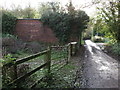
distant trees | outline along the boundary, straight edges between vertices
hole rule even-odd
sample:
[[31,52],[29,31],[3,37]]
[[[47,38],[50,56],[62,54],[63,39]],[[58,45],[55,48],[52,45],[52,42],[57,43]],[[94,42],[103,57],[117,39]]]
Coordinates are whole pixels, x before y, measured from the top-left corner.
[[38,18],[39,16],[37,11],[35,11],[37,10],[33,8],[29,5],[25,8],[23,9],[19,4],[16,8],[15,5],[13,5],[12,10],[7,10],[10,12],[15,16],[20,19],[27,18]]
[[37,18],[40,16],[38,15],[37,17],[36,13],[37,14],[35,9],[30,6],[30,5],[27,7],[23,9],[19,6],[15,7],[14,4],[12,8],[14,9],[10,10],[5,9],[7,10],[4,9],[4,8],[1,10],[2,14],[2,33],[5,34],[13,34],[16,22],[17,18],[21,19],[22,17],[22,19],[27,18]]
[[33,7],[32,9],[30,5],[21,11],[23,12],[22,15],[23,13],[23,18],[35,18],[36,11]]
[[60,8],[60,3],[58,2],[49,2],[45,3],[40,3],[38,9],[39,14],[41,15],[45,14],[49,14],[51,12],[59,12],[59,11],[61,7]]
[[106,0],[108,1],[101,2],[103,6],[102,7],[98,7],[98,11],[99,10],[97,18],[96,23],[94,26],[94,30],[96,27],[99,28],[100,31],[104,31],[104,32],[108,37],[111,36],[115,41],[120,42],[120,1],[116,0]]

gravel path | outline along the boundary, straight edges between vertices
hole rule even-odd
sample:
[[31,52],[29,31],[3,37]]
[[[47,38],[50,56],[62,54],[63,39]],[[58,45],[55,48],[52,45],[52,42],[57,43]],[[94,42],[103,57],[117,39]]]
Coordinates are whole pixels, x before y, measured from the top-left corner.
[[84,88],[119,88],[120,85],[117,84],[119,84],[118,82],[120,79],[118,81],[118,67],[119,69],[118,61],[110,57],[106,54],[103,52],[102,51],[96,44],[89,40],[86,40],[85,43],[86,43],[85,48],[86,48],[85,55],[84,63],[83,68],[83,76],[82,80],[84,81],[81,81],[85,84],[81,87]]

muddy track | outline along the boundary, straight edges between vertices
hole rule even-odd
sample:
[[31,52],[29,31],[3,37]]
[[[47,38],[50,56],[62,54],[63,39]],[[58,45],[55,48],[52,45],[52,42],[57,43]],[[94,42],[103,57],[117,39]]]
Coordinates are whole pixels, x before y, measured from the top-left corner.
[[120,85],[117,84],[119,84],[119,80],[120,80],[118,77],[119,76],[118,69],[119,68],[118,61],[112,58],[100,50],[100,48],[94,43],[89,40],[84,41],[86,42],[85,49],[86,49],[85,52],[85,57],[84,61],[83,70],[82,83],[85,84],[81,87],[84,88],[119,88]]

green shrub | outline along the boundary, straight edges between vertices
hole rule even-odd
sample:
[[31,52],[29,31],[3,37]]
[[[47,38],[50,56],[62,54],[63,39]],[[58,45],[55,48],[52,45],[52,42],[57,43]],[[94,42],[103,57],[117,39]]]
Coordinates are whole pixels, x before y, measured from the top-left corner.
[[87,24],[89,21],[89,17],[84,11],[76,10],[74,14],[75,15],[69,14],[71,13],[59,12],[52,12],[48,14],[43,14],[41,18],[41,22],[42,21],[44,25],[47,25],[52,29],[56,36],[59,40],[59,42],[64,44],[65,43],[69,42],[72,35],[73,36],[79,38],[80,35],[83,30],[87,28]]
[[3,38],[7,37],[17,39],[17,36],[10,34],[4,34],[3,32],[2,37]]
[[119,55],[120,55],[120,43],[116,43],[112,45],[111,44],[113,52]]
[[2,67],[2,88],[10,88],[6,85],[9,83],[14,79],[14,68],[12,65],[11,67],[7,66],[3,66],[3,65],[11,62],[14,63],[13,61],[17,58],[12,58],[14,57],[10,54],[9,54],[5,56],[1,59],[0,58],[0,62]]
[[16,24],[16,20],[17,18],[10,13],[5,11],[3,11],[2,14],[2,33],[6,34],[9,33],[9,34],[13,34],[15,25]]
[[0,60],[3,64],[4,64],[12,62],[17,58],[15,58],[10,54],[7,55],[3,57],[5,58],[1,59]]

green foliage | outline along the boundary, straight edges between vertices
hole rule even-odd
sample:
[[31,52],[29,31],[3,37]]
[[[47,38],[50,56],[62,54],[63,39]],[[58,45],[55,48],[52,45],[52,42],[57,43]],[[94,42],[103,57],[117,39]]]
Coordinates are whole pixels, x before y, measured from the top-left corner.
[[[56,88],[71,88],[72,86],[73,80],[74,82],[75,76],[77,74],[75,74],[77,67],[75,64],[70,62],[71,63],[69,63],[66,65],[61,67],[61,69],[60,66],[57,66],[56,69],[52,69],[55,70],[53,72],[49,74],[49,78],[46,78],[42,79],[40,83],[35,87],[38,88],[53,88],[51,89],[56,90]],[[58,70],[59,67],[60,69]]]
[[120,43],[116,43],[111,45],[112,47],[113,52],[117,54],[118,55],[120,55]]
[[120,1],[114,0],[116,1],[108,0],[108,2],[101,2],[101,3],[103,6],[98,7],[98,11],[99,10],[96,22],[96,27],[93,28],[96,29],[97,29],[103,33],[105,33],[105,35],[110,36],[106,34],[110,34],[109,33],[112,35],[113,39],[117,40],[117,42],[120,42],[120,34],[119,36],[120,30],[120,23],[119,25],[120,21],[118,18],[120,18]]
[[89,17],[84,11],[78,10],[73,14],[73,15],[72,19],[73,17],[71,24],[71,25],[75,26],[77,30],[75,34],[78,35],[84,30],[87,28],[87,25],[89,21]]
[[2,57],[0,60],[0,63],[3,63],[5,61]]
[[21,19],[28,18],[38,18],[40,16],[38,12],[37,13],[36,9],[32,8],[28,3],[28,6],[24,8],[22,8],[19,4],[18,6],[14,5],[12,6],[12,10],[6,10],[10,12],[14,15],[14,16]]
[[4,65],[2,64],[5,60],[4,59],[0,58],[0,67],[1,67]]
[[3,57],[5,58],[0,58],[0,67],[4,65],[2,64],[13,63],[14,60],[16,60],[16,58],[12,58],[14,57],[10,54],[7,55]]
[[[13,80],[14,76],[14,71],[13,67],[12,67],[3,66],[5,64],[10,63],[15,63],[12,61],[16,60],[16,58],[12,58],[14,57],[10,54],[6,55],[3,59],[0,59],[1,67],[2,65],[3,67],[2,68],[3,72],[2,73],[3,77],[2,75],[2,84],[3,88],[8,88],[10,87],[6,85],[11,82]],[[12,88],[15,88],[15,86],[12,86]],[[2,62],[2,63],[1,64],[1,62]]]
[[10,54],[7,55],[3,57],[5,58],[1,59],[0,60],[3,64],[4,64],[12,62],[12,64],[15,59],[16,61],[16,58],[15,58]]
[[2,37],[2,38],[6,38],[5,37],[17,39],[17,36],[10,34],[4,34],[3,32]]
[[[48,14],[44,13],[42,14],[41,21],[42,21],[44,25],[48,25],[54,32],[56,36],[59,40],[59,42],[65,43],[66,41],[66,43],[69,42],[71,35],[75,35],[74,36],[79,38],[80,34],[83,30],[87,28],[87,22],[89,22],[89,16],[83,11],[79,10],[69,9],[71,7],[68,7],[68,10],[70,11],[66,12],[61,10],[61,9],[56,11],[54,10],[47,13]],[[73,31],[74,29],[74,33]]]
[[53,29],[51,30],[53,30],[60,41],[61,42],[67,42],[69,38],[69,36],[71,32],[69,31],[71,31],[70,28],[71,30],[70,26],[71,28],[70,23],[70,19],[69,21],[70,16],[69,15],[65,13],[61,13],[55,12],[56,13],[51,13],[48,15],[42,15],[42,18],[41,19],[43,23],[43,24],[47,25],[46,24],[51,28]]
[[92,40],[95,42],[103,42],[104,44],[105,40],[103,37],[99,36],[95,36],[91,38],[93,39]]
[[49,14],[51,12],[59,12],[60,8],[59,4],[61,3],[58,2],[49,2],[45,3],[40,3],[38,9],[39,7],[38,11],[40,15],[41,17],[42,15],[43,14]]
[[18,19],[10,13],[5,11],[3,11],[2,14],[2,33],[5,34],[9,34],[7,33],[12,34],[14,33],[14,28],[16,23],[16,19]]
[[22,15],[23,13],[23,18],[34,18],[35,16],[35,12],[36,10],[32,8],[31,8],[30,4],[29,7],[28,7],[21,11],[23,12]]

